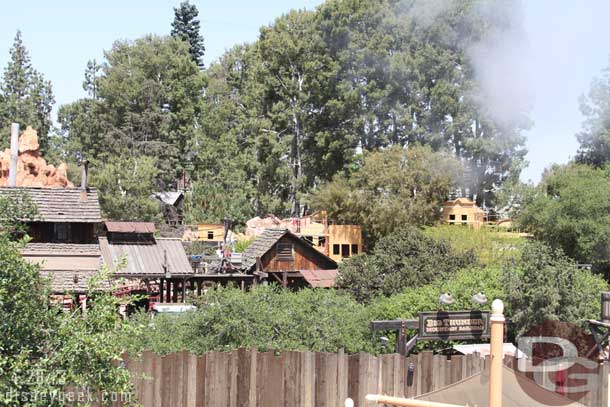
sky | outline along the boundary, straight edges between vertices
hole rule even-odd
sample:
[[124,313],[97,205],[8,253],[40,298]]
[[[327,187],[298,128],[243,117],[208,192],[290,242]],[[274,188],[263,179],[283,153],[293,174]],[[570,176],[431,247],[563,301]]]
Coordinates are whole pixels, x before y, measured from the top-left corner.
[[[578,147],[575,137],[583,120],[579,110],[579,97],[588,91],[591,80],[608,65],[610,52],[610,25],[605,21],[610,13],[610,2],[603,0],[523,0],[526,37],[530,51],[523,61],[523,71],[528,74],[533,98],[531,117],[534,123],[532,128],[526,132],[529,167],[524,170],[522,179],[537,182],[544,168],[555,162],[564,163],[573,157]],[[108,50],[116,39],[134,39],[149,33],[168,34],[173,16],[173,9],[180,1],[144,0],[114,0],[94,1],[72,0],[22,0],[18,2],[4,0],[0,17],[0,67],[5,67],[17,28],[21,30],[34,67],[52,82],[58,106],[85,96],[81,86],[86,62],[91,59],[103,60],[103,50]],[[292,8],[313,8],[324,1],[320,0],[191,0],[199,9],[206,49],[205,61],[206,66],[235,44],[256,41],[260,26],[268,24]]]

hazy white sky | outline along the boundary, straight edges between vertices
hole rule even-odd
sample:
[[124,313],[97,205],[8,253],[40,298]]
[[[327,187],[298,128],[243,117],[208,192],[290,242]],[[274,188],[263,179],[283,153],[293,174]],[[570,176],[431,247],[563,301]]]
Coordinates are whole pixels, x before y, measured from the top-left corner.
[[[574,136],[580,128],[582,120],[578,106],[578,97],[587,91],[592,77],[598,74],[608,64],[610,52],[610,24],[605,23],[610,12],[610,2],[602,0],[523,0],[525,8],[525,24],[532,56],[524,60],[524,71],[529,72],[534,99],[532,115],[534,126],[527,134],[530,166],[524,172],[522,178],[537,181],[543,169],[553,162],[565,162],[574,155],[578,145]],[[34,66],[52,81],[58,106],[84,96],[81,86],[86,61],[93,58],[102,59],[104,49],[109,49],[115,39],[133,39],[148,33],[164,34],[169,32],[173,14],[172,8],[180,1],[148,0],[106,0],[102,2],[88,2],[80,0],[23,0],[17,1],[2,1],[2,12],[0,16],[0,67],[5,66],[16,29],[21,29]],[[236,43],[253,41],[257,38],[259,26],[268,23],[291,8],[311,8],[321,3],[321,0],[193,0],[199,9],[207,51],[205,59],[208,64]]]

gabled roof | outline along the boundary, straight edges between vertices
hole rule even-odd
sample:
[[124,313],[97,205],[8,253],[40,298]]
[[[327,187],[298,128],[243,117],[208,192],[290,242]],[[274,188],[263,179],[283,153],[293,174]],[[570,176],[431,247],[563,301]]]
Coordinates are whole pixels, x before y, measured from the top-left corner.
[[18,187],[14,188],[0,187],[0,195],[5,195],[18,194],[22,192],[27,193],[37,208],[37,212],[36,221],[47,222],[97,223],[102,221],[100,206],[97,190],[92,188],[85,191],[78,188],[50,188]]
[[476,203],[468,198],[461,197],[463,198],[457,198],[453,200],[446,201],[443,206],[449,206],[458,205],[458,204],[462,206],[472,206]]
[[178,202],[183,196],[183,192],[179,191],[171,191],[167,192],[155,192],[153,195],[164,203],[170,205],[175,206]]
[[263,231],[263,233],[256,237],[254,241],[247,247],[242,256],[243,260],[243,267],[249,269],[256,265],[256,257],[261,258],[274,247],[274,246],[283,236],[288,236],[293,240],[306,247],[310,247],[312,255],[322,259],[336,266],[336,262],[333,260],[309,245],[296,235],[292,233],[287,229],[281,228],[268,228]]
[[155,224],[151,222],[132,222],[110,221],[106,221],[104,224],[108,232],[115,233],[132,233],[145,234],[156,233]]
[[[136,277],[140,278],[145,277],[159,277],[165,275],[165,266],[172,275],[186,275],[193,274],[193,270],[180,239],[174,238],[156,238],[154,244],[122,243],[110,243],[106,237],[99,237],[100,246],[104,262],[117,276]],[[124,256],[126,260],[125,268],[115,269],[115,262]]]

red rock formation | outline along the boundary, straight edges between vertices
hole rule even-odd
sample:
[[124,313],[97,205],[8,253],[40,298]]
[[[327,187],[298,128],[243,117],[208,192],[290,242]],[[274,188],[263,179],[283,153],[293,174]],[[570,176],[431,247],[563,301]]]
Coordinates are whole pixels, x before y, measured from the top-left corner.
[[[56,187],[71,188],[75,186],[67,179],[67,165],[63,162],[57,167],[46,162],[41,156],[39,149],[38,137],[35,131],[29,125],[19,138],[19,148],[17,168],[17,186],[30,187]],[[10,159],[10,148],[0,152],[0,186],[7,186],[9,173]]]

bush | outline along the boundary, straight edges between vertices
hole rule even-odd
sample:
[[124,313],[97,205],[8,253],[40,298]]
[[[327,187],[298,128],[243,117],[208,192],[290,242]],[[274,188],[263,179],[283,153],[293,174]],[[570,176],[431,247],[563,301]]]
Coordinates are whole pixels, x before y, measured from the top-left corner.
[[525,246],[520,259],[514,264],[507,264],[503,274],[503,283],[506,287],[506,301],[516,334],[521,334],[529,328],[539,325],[548,320],[558,320],[574,324],[583,324],[585,320],[598,318],[600,311],[600,292],[608,290],[608,283],[601,277],[586,270],[578,269],[574,261],[565,256],[561,250],[550,248],[541,243],[533,242]]
[[421,286],[428,284],[441,277],[445,278],[461,268],[473,265],[475,261],[475,254],[469,250],[461,252],[454,250],[446,240],[438,240],[427,236],[419,229],[415,227],[404,227],[380,239],[376,247],[371,253],[347,259],[340,264],[337,283],[338,287],[349,292],[360,302],[367,303],[377,296],[383,295],[387,296],[399,293],[408,288]]
[[[156,316],[151,327],[141,338],[132,338],[132,349],[150,349],[161,354],[185,349],[195,353],[204,353],[210,351],[227,351],[239,348],[247,348],[336,352],[343,348],[347,352],[371,351],[370,319],[367,308],[358,304],[348,295],[331,290],[309,289],[293,292],[273,286],[257,286],[246,292],[233,288],[219,288],[207,292],[196,312],[173,316]],[[140,317],[132,323],[143,323]]]
[[[390,297],[379,298],[371,304],[370,313],[374,319],[412,319],[418,317],[418,313],[423,311],[452,310],[489,309],[491,301],[495,298],[505,298],[506,293],[502,281],[502,270],[498,267],[492,267],[484,268],[474,267],[460,270],[448,278],[437,280],[430,284],[420,287],[414,287],[408,288],[401,293]],[[482,291],[489,298],[489,304],[483,305],[474,305],[471,301],[472,295]],[[439,302],[439,295],[446,292],[451,293],[456,303],[450,306],[442,305]]]
[[439,225],[426,228],[424,232],[428,237],[449,242],[453,249],[459,252],[472,252],[476,255],[477,261],[483,265],[499,266],[503,264],[508,259],[519,257],[521,249],[527,240],[515,234],[491,229],[484,227],[478,230],[468,227],[462,227],[447,225]]

